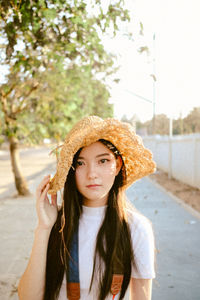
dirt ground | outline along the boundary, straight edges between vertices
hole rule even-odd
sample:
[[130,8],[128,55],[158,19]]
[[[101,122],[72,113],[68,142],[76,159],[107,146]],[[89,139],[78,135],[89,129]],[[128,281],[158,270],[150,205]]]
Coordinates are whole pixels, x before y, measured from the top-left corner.
[[160,170],[157,171],[157,172],[151,175],[150,176],[151,179],[155,181],[167,190],[176,196],[181,199],[187,204],[199,212],[200,212],[200,190],[196,188],[194,188],[175,179],[170,179],[168,178],[168,174]]

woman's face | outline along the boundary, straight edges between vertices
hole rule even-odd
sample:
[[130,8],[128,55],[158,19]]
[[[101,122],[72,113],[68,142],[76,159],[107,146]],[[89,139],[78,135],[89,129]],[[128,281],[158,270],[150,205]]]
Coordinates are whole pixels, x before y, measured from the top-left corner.
[[114,154],[104,145],[100,142],[96,142],[82,149],[77,160],[75,174],[76,185],[78,190],[83,196],[83,204],[87,206],[101,206],[106,205],[108,199],[108,195],[111,188],[114,182],[116,176],[119,172],[121,168],[122,163],[120,158],[116,159]]

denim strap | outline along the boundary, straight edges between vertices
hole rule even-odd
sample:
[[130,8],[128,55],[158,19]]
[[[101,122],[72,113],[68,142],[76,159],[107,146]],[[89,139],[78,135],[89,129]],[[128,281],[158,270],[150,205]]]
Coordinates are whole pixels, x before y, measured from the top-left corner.
[[67,273],[67,296],[69,300],[76,300],[80,299],[80,288],[79,269],[79,258],[78,239],[78,226],[73,235],[70,250],[70,255],[68,268]]

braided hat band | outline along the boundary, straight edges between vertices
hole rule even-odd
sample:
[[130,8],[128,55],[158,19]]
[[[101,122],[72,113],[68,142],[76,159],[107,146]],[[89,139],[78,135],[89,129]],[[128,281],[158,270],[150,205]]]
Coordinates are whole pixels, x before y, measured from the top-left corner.
[[96,116],[90,116],[84,118],[77,123],[67,135],[61,149],[58,161],[56,174],[51,181],[50,184],[49,194],[54,194],[59,190],[63,188],[70,168],[72,164],[74,155],[80,148],[85,147],[101,139],[109,141],[118,149],[122,157],[125,167],[126,176],[124,176],[125,180],[123,188],[125,189],[137,180],[154,172],[156,167],[156,165],[152,158],[152,154],[150,150],[146,149],[143,144],[141,137],[138,136],[131,125],[112,118],[108,118],[104,120]]

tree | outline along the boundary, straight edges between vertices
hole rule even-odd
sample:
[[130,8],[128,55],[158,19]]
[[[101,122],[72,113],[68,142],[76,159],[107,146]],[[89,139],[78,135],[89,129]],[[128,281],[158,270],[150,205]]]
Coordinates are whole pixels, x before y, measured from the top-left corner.
[[136,131],[136,129],[138,122],[140,122],[138,117],[135,113],[130,119],[125,115],[122,116],[121,121],[124,122],[129,123]]
[[[11,0],[13,1],[2,0],[0,10],[0,31],[1,37],[0,44],[0,63],[9,67],[9,74],[7,77],[7,82],[0,86],[0,108],[4,117],[4,124],[3,133],[8,139],[10,143],[11,160],[15,178],[16,186],[19,194],[28,194],[28,189],[25,181],[23,178],[18,158],[18,140],[24,138],[24,136],[32,137],[34,123],[42,115],[42,119],[47,124],[51,116],[47,112],[59,107],[63,107],[64,101],[57,95],[55,102],[43,97],[43,101],[39,100],[38,95],[42,95],[42,90],[49,89],[50,84],[42,80],[45,72],[46,79],[52,71],[59,72],[57,71],[63,68],[69,73],[78,66],[83,69],[87,68],[91,83],[87,88],[98,87],[97,91],[104,93],[104,102],[108,94],[102,83],[98,82],[94,75],[101,73],[105,76],[113,72],[113,57],[105,52],[100,39],[100,33],[105,33],[108,29],[113,28],[113,33],[117,32],[119,21],[125,21],[129,19],[127,10],[123,9],[123,2],[120,0],[116,0],[106,8],[103,8],[101,1],[97,0],[92,1],[87,5],[88,1],[80,0],[71,1],[55,0]],[[68,91],[71,96],[73,93],[73,98],[65,104],[64,115],[71,118],[71,110],[79,103],[80,99],[81,89],[77,94],[77,89],[73,91]],[[98,104],[100,92],[95,95],[97,103],[93,106],[93,110],[102,113]],[[27,121],[32,122],[32,130],[28,130],[29,127],[24,126]],[[54,120],[51,130],[55,129],[57,119],[55,115]],[[44,133],[44,126],[39,126],[41,137]],[[83,75],[82,82],[87,79]],[[27,111],[31,113],[28,118]],[[54,110],[54,115],[58,113]],[[62,121],[59,126],[63,126]],[[82,106],[86,105],[82,102]]]
[[173,120],[173,134],[176,135],[181,134],[179,135],[183,134],[184,131],[182,130],[184,130],[183,125],[184,127],[183,120],[183,119],[181,115],[180,116],[178,119]]
[[[200,107],[194,107],[192,111],[184,118],[183,119],[181,115],[178,119],[173,119],[173,134],[176,135],[181,134],[200,133]],[[156,115],[155,125],[155,133],[157,134],[164,135],[168,135],[169,133],[169,118],[164,114],[159,114],[161,115]],[[151,126],[152,122],[152,120],[145,121],[147,122],[142,123],[138,121],[137,124],[137,128],[138,132],[142,134],[146,134],[146,130],[148,134],[152,134]]]
[[200,133],[200,107],[194,107],[192,111],[185,117],[183,123],[184,121],[184,132],[189,133]]
[[[169,133],[169,118],[164,114],[160,114],[155,116],[155,134],[166,135],[170,134]],[[144,122],[143,126],[147,128],[147,132],[148,134],[152,134],[152,120],[151,120]]]
[[[41,88],[39,87],[32,95],[36,106],[32,115],[31,130],[31,137],[38,142],[45,136],[58,141],[63,140],[67,132],[73,125],[76,121],[84,116],[94,114],[104,117],[112,116],[113,112],[113,108],[111,104],[108,103],[109,94],[104,84],[94,79],[89,71],[83,67],[74,66],[72,69],[64,70],[58,70],[54,69],[54,72],[43,74]],[[24,119],[25,124],[25,128],[29,125],[30,129],[30,117]],[[45,121],[40,122],[41,119]]]

